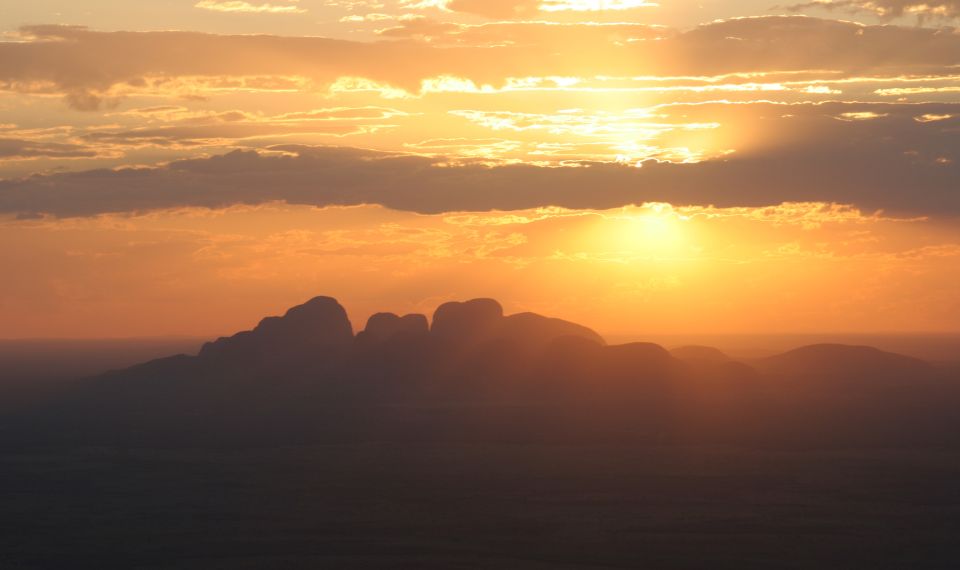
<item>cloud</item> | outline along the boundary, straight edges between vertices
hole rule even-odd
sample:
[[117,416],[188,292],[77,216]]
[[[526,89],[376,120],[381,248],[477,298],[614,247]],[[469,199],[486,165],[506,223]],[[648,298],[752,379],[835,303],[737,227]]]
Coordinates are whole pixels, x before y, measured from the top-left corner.
[[[465,45],[438,46],[422,39],[366,43],[312,37],[232,36],[184,32],[97,32],[73,27],[37,26],[22,29],[24,41],[0,43],[0,90],[64,95],[73,107],[86,110],[151,85],[158,89],[182,79],[226,82],[226,78],[297,79],[301,88],[323,89],[349,77],[417,94],[426,80],[445,76],[458,77],[480,85],[504,85],[509,79],[536,76],[585,77],[692,76],[817,70],[829,65],[832,79],[868,75],[947,74],[955,72],[960,35],[953,31],[913,27],[873,26],[798,16],[735,19],[712,23],[678,34],[657,27],[526,24],[524,29],[503,25],[449,29],[446,33],[423,32],[447,42],[465,41]],[[512,38],[534,37],[531,44],[518,45]],[[582,41],[590,37],[590,50],[584,50]]]
[[[727,207],[767,206],[787,202],[820,202],[850,204],[867,212],[882,210],[904,215],[953,216],[960,214],[960,198],[955,189],[960,175],[960,104],[872,105],[835,103],[819,105],[753,105],[752,117],[768,132],[738,153],[697,163],[645,162],[639,167],[615,163],[573,162],[564,167],[501,163],[378,152],[351,148],[294,146],[274,147],[269,152],[237,151],[214,157],[175,161],[165,166],[66,173],[0,181],[0,213],[27,217],[47,214],[66,217],[116,212],[136,213],[178,207],[220,208],[240,204],[259,204],[277,201],[316,206],[378,204],[394,209],[424,213],[523,209],[549,206],[601,209],[648,202]],[[873,113],[869,120],[848,120],[849,113]],[[688,116],[695,119],[704,106],[685,106]],[[947,117],[936,121],[917,120],[926,116]],[[730,106],[746,114],[750,105]]]
[[652,2],[645,0],[543,0],[538,8],[545,12],[562,12],[566,11],[575,12],[593,12],[614,11],[612,12],[631,10],[638,8],[646,8],[659,6],[658,2]]
[[932,18],[957,18],[960,14],[960,0],[813,0],[815,1],[794,5],[789,8],[793,10],[801,10],[814,7],[866,12],[871,12],[883,18],[896,18],[908,15],[916,15],[919,19]]
[[409,115],[395,109],[368,106],[359,108],[341,107],[318,109],[274,115],[253,114],[237,110],[218,112],[192,112],[182,107],[163,106],[152,108],[131,110],[117,115],[149,118],[152,124],[130,128],[97,128],[77,133],[77,137],[91,144],[105,144],[121,146],[145,146],[180,147],[218,145],[256,138],[284,138],[297,135],[309,135],[343,137],[358,134],[367,134],[395,127],[389,120]]
[[235,13],[253,13],[286,14],[304,13],[308,11],[296,5],[300,0],[285,0],[289,4],[254,3],[238,0],[201,0],[195,4],[196,8],[213,11]]
[[662,39],[676,35],[677,31],[661,26],[631,23],[560,23],[552,22],[498,22],[476,25],[459,24],[439,21],[424,17],[408,17],[400,20],[397,26],[378,30],[381,37],[414,38],[428,42],[432,45],[488,47],[497,46],[549,46],[556,49],[566,49],[575,44],[588,46],[619,45],[640,41]]
[[62,143],[36,141],[8,138],[0,138],[0,161],[7,160],[18,160],[44,158],[93,158],[98,156],[97,151],[82,145]]
[[491,18],[508,18],[536,14],[541,0],[448,0],[446,8],[453,11],[471,13]]
[[545,12],[561,12],[565,11],[580,12],[619,11],[656,6],[656,3],[643,0],[446,0],[445,8],[452,11],[475,14],[491,18],[505,19],[531,16]]

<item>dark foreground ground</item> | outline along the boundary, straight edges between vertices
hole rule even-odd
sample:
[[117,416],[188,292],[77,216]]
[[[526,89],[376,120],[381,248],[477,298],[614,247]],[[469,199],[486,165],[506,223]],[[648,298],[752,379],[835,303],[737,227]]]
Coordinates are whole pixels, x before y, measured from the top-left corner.
[[621,446],[403,445],[368,444],[236,451],[83,449],[0,454],[0,569],[56,568],[286,569],[291,568],[505,569],[679,568],[714,569],[781,568],[907,569],[960,567],[960,452],[900,450],[775,452],[725,448],[643,448]]

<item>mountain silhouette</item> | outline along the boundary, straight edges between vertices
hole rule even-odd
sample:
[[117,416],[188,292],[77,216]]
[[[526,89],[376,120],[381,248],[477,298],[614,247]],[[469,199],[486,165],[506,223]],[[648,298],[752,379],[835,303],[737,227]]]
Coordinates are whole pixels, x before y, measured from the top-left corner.
[[689,345],[675,348],[670,351],[674,357],[682,360],[693,361],[700,361],[717,363],[730,361],[732,359],[719,349],[713,347],[693,345]]
[[[304,381],[332,373],[342,355],[353,346],[355,339],[352,326],[345,310],[335,299],[328,297],[317,297],[290,309],[284,315],[263,318],[253,330],[245,331],[205,344],[196,357],[179,363],[181,379],[197,378],[208,384],[219,382],[228,385],[246,381],[268,380],[274,382]],[[164,366],[161,361],[153,366]]]
[[798,348],[782,354],[754,361],[754,365],[765,372],[786,376],[800,376],[849,379],[868,378],[874,381],[881,379],[909,381],[913,379],[920,379],[930,375],[932,368],[930,364],[918,359],[884,351],[869,346],[853,346],[834,344],[819,344]]
[[454,342],[463,343],[475,340],[489,334],[503,321],[503,310],[500,304],[492,299],[475,299],[464,302],[451,302],[445,303],[438,307],[434,313],[431,328],[431,333],[440,338],[448,339]]
[[440,342],[460,348],[469,348],[492,342],[508,343],[526,351],[540,350],[557,338],[568,336],[580,337],[601,345],[606,343],[602,337],[588,328],[562,319],[550,318],[529,312],[505,316],[501,305],[493,299],[475,299],[465,302],[448,302],[438,307],[434,314],[430,332]]
[[376,313],[369,318],[365,327],[357,336],[357,341],[363,343],[378,343],[390,340],[399,335],[426,335],[429,331],[429,326],[426,316],[421,314],[409,314],[402,317],[392,313]]
[[0,434],[20,434],[46,441],[150,441],[173,445],[201,443],[281,444],[300,441],[413,440],[628,440],[653,443],[776,443],[834,445],[852,442],[879,445],[905,441],[943,444],[957,442],[960,425],[953,410],[960,399],[955,385],[939,369],[915,359],[866,347],[817,344],[745,364],[709,347],[683,347],[669,351],[651,342],[608,345],[600,335],[583,325],[530,313],[506,315],[497,300],[481,299],[441,304],[430,321],[422,314],[375,313],[356,336],[344,308],[332,297],[317,297],[278,316],[264,318],[255,328],[205,344],[197,356],[173,356],[87,379],[45,407],[16,418],[4,418]]

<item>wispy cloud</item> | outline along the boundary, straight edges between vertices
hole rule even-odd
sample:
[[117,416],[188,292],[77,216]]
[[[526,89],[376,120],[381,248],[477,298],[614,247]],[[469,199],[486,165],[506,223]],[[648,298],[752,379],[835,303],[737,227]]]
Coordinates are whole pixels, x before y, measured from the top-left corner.
[[281,14],[306,13],[307,10],[296,5],[300,0],[284,0],[288,4],[257,3],[253,3],[240,0],[201,0],[195,4],[196,8],[212,11],[234,13],[258,13]]
[[[955,190],[960,168],[957,120],[918,121],[915,117],[958,115],[957,105],[736,105],[742,119],[763,116],[765,143],[724,157],[690,164],[648,159],[639,165],[569,160],[565,167],[383,152],[341,147],[275,146],[268,152],[238,151],[219,156],[177,161],[165,166],[55,174],[0,182],[0,213],[28,217],[47,214],[63,217],[87,216],[114,212],[135,213],[184,207],[222,208],[240,204],[260,204],[278,201],[313,206],[379,204],[393,209],[426,213],[522,209],[554,206],[601,209],[646,202],[668,202],[679,206],[711,204],[720,207],[755,207],[791,202],[820,202],[850,204],[869,212],[883,210],[900,215],[960,216],[960,200]],[[870,114],[871,120],[836,120],[852,113]],[[713,112],[710,108],[689,107],[684,116]]]
[[896,18],[908,15],[914,15],[919,19],[932,18],[955,18],[960,17],[960,0],[814,0],[789,7],[793,10],[800,10],[818,7],[828,9],[837,9],[855,12],[871,12],[883,18]]

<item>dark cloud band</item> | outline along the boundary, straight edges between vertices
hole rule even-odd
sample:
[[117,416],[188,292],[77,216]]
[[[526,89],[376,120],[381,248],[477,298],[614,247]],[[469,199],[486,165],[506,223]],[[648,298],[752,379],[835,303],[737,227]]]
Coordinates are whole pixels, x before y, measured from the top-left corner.
[[763,146],[724,158],[689,164],[648,161],[641,166],[584,162],[562,167],[515,164],[490,165],[480,162],[335,147],[286,146],[268,152],[238,151],[215,157],[177,161],[157,168],[132,168],[32,176],[25,179],[0,181],[0,213],[19,216],[87,216],[113,212],[132,213],[179,207],[213,208],[278,201],[316,206],[370,204],[423,213],[522,209],[545,206],[577,208],[607,208],[658,200],[679,205],[764,206],[793,201],[816,201],[852,204],[865,210],[928,216],[960,214],[960,104],[916,105],[849,105],[845,104],[769,106],[769,131],[784,133]]
[[[914,27],[876,26],[798,16],[773,16],[713,22],[685,32],[670,32],[658,27],[552,26],[544,23],[525,24],[524,35],[538,38],[533,45],[515,45],[512,26],[496,26],[453,30],[443,41],[468,43],[440,48],[427,41],[402,40],[365,43],[312,37],[232,36],[182,32],[101,32],[63,26],[35,26],[21,30],[28,42],[0,42],[0,88],[17,91],[61,92],[75,109],[95,110],[113,87],[145,85],[148,78],[248,76],[302,76],[321,86],[343,77],[360,77],[416,92],[424,79],[446,75],[467,78],[479,84],[499,85],[509,78],[532,76],[580,76],[715,75],[728,73],[831,69],[833,80],[846,76],[953,73],[960,60],[960,35],[953,31]],[[591,46],[587,55],[582,45]]]

